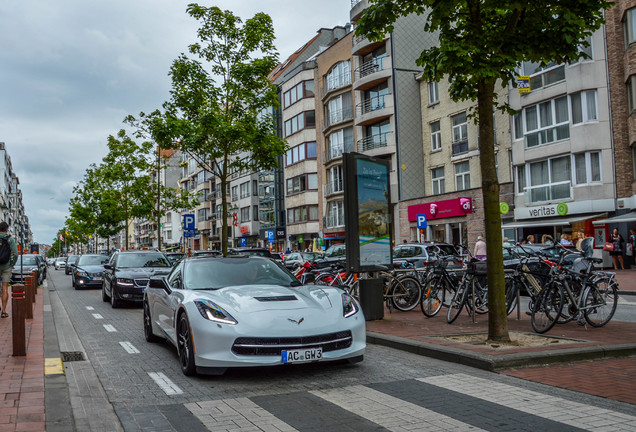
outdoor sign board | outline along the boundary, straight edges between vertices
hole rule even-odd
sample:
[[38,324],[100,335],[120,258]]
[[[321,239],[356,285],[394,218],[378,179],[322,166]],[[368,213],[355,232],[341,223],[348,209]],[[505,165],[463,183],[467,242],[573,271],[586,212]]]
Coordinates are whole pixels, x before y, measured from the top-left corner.
[[384,266],[392,267],[390,188],[389,179],[390,161],[355,153],[343,153],[343,167],[345,215],[345,223],[347,231],[346,244],[347,270],[355,272],[376,271]]
[[452,199],[422,204],[412,205],[408,207],[408,221],[417,221],[418,215],[425,214],[428,223],[435,219],[450,217],[466,216],[465,215],[473,212],[472,205],[472,198],[466,197],[461,197]]
[[195,228],[195,218],[194,214],[185,214],[183,217],[183,229],[187,231],[194,230]]

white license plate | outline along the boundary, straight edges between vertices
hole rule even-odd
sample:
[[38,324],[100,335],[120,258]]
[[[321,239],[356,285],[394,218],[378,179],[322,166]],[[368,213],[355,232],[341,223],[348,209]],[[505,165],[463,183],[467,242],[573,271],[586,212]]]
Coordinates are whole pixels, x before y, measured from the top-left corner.
[[101,281],[102,279],[102,277],[92,277],[92,280],[97,281]]
[[282,363],[294,363],[307,362],[318,361],[322,360],[322,348],[315,348],[292,350],[282,350]]

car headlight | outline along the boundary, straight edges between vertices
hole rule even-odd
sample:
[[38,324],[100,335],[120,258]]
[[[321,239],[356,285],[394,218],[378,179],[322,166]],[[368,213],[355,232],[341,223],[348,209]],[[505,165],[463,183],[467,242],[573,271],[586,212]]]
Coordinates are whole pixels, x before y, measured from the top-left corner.
[[357,303],[354,298],[350,295],[346,293],[342,293],[343,316],[347,318],[354,315],[359,311],[359,307]]
[[116,278],[116,283],[117,285],[130,287],[134,286],[134,280],[125,278]]
[[209,300],[203,299],[199,299],[194,301],[194,303],[200,313],[204,318],[215,322],[236,325],[237,321],[228,313],[222,308]]
[[77,271],[76,272],[76,276],[81,276],[86,277],[89,275],[84,271],[79,270]]

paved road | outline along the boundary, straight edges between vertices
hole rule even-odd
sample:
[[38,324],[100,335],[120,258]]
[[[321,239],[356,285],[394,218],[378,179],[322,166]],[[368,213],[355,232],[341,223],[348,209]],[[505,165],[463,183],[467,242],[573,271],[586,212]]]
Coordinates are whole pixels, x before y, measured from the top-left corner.
[[[166,343],[148,344],[143,338],[141,309],[134,307],[114,309],[102,301],[100,290],[73,290],[70,285],[70,277],[52,269],[49,278],[49,295],[62,351],[83,351],[89,361],[66,362],[70,396],[77,430],[212,431],[332,431],[480,430],[559,431],[563,430],[636,431],[636,416],[631,405],[559,389],[374,345],[369,346],[363,363],[353,365],[335,365],[319,364],[231,371],[221,377],[184,377],[179,368],[175,349]],[[71,325],[63,325],[66,314]],[[114,415],[108,417],[111,405]],[[100,403],[100,397],[108,401]]]

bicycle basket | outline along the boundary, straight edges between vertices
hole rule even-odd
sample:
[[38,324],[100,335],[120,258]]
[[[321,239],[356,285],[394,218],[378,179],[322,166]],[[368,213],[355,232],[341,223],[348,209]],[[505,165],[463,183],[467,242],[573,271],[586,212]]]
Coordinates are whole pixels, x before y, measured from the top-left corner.
[[487,274],[487,262],[485,261],[472,261],[467,264],[467,271],[466,269],[467,274],[471,275],[484,276]]

